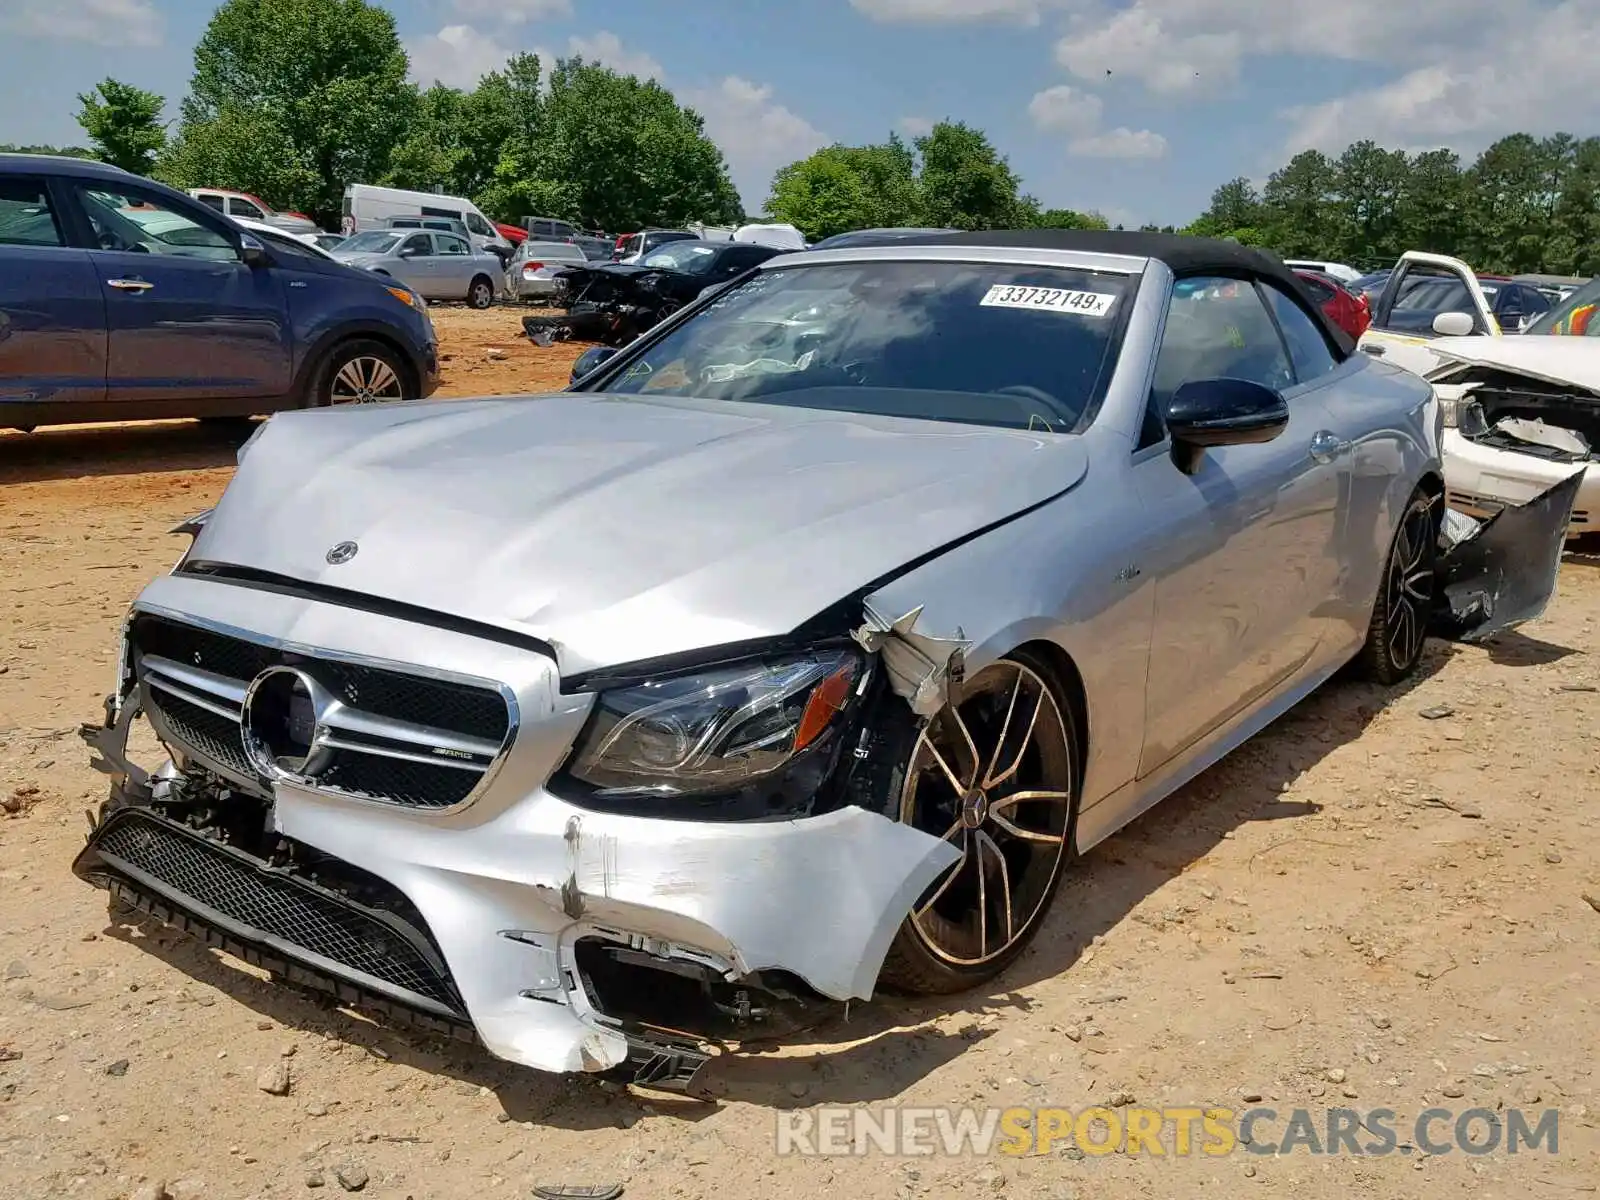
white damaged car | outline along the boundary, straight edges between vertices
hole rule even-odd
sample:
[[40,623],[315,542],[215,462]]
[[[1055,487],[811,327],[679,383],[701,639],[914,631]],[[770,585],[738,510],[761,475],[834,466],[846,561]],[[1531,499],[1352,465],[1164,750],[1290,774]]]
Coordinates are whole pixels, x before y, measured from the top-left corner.
[[1373,324],[1358,343],[1362,351],[1420,374],[1434,385],[1444,423],[1442,451],[1450,505],[1480,518],[1527,501],[1574,474],[1581,474],[1568,532],[1572,535],[1600,532],[1600,322],[1594,317],[1600,302],[1600,280],[1589,282],[1518,334],[1503,334],[1478,279],[1466,264],[1446,256],[1412,253],[1403,256],[1374,310]]

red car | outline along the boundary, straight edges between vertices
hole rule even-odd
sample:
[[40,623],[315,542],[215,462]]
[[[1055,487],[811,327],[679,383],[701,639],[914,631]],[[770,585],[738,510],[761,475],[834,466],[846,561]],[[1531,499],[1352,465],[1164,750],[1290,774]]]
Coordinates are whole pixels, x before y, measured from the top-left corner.
[[514,246],[520,245],[528,236],[527,230],[517,226],[496,222],[495,229]]
[[1358,340],[1368,327],[1371,320],[1370,307],[1366,296],[1348,289],[1330,276],[1315,271],[1296,269],[1295,273],[1305,285],[1308,291],[1331,321],[1349,335],[1352,340]]

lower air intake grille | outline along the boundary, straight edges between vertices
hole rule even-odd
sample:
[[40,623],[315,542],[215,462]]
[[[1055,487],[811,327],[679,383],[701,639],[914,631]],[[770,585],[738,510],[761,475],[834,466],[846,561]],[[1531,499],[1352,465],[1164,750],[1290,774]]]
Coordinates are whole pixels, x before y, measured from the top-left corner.
[[139,891],[154,891],[201,922],[404,1003],[458,1018],[464,1011],[445,964],[422,931],[394,914],[368,908],[305,879],[268,868],[258,860],[139,809],[114,813],[93,837],[78,867],[82,875],[121,875]]
[[238,724],[175,695],[163,695],[159,704],[161,715],[174,736],[210,760],[249,776],[255,773],[245,757]]

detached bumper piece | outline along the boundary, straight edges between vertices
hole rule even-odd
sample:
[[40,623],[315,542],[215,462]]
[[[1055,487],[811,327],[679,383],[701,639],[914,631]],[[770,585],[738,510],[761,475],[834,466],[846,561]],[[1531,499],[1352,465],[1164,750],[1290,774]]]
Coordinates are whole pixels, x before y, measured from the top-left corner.
[[424,933],[390,912],[371,909],[299,875],[292,874],[140,807],[114,810],[94,831],[72,866],[75,874],[165,923],[295,984],[331,995],[341,1003],[375,1011],[403,1025],[475,1041],[473,1029],[448,970]]
[[1452,641],[1479,642],[1542,614],[1554,594],[1572,510],[1584,475],[1580,469],[1525,504],[1503,507],[1481,523],[1448,511],[1443,536],[1446,547],[1437,565],[1440,603],[1429,632]]

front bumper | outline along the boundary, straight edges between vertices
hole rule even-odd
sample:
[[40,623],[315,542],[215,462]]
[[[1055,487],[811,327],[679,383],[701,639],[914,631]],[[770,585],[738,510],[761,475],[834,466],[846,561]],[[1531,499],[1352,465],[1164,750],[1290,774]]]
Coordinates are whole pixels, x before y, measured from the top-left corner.
[[1481,444],[1448,427],[1443,431],[1442,456],[1450,505],[1482,519],[1503,508],[1526,503],[1578,470],[1584,474],[1572,511],[1569,536],[1600,532],[1600,462],[1587,465],[1552,462],[1527,454]]
[[[305,921],[286,919],[282,905],[262,904],[246,913],[228,910],[175,875],[136,879],[118,864],[96,876],[91,869],[117,813],[97,831],[79,871],[99,883],[108,878],[249,949],[283,958],[301,971],[440,1019],[466,1022],[497,1056],[548,1071],[604,1071],[639,1056],[624,1022],[598,1008],[578,966],[580,940],[621,943],[666,960],[707,964],[730,983],[763,971],[785,971],[833,999],[869,998],[891,940],[914,900],[958,855],[948,843],[856,807],[798,821],[719,823],[636,817],[582,810],[543,789],[587,718],[590,697],[561,695],[556,664],[544,655],[444,630],[307,599],[174,574],[151,583],[135,608],[317,655],[326,651],[368,662],[405,663],[409,669],[500,680],[515,697],[519,723],[507,752],[475,800],[441,813],[367,802],[281,782],[270,788],[272,831],[376,877],[405,897],[444,972],[436,984],[397,996],[371,962],[328,953],[326,940],[306,946]],[[115,775],[129,774],[136,807],[144,787],[127,769],[125,719],[94,735]],[[235,860],[222,866],[258,883],[273,867]]]

